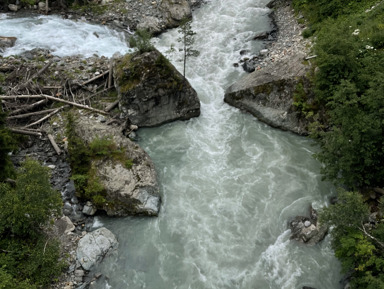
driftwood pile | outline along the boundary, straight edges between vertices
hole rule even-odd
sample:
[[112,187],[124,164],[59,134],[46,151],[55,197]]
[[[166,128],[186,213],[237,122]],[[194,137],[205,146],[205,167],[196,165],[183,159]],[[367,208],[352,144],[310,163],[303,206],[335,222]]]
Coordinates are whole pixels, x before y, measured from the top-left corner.
[[[105,94],[110,90],[114,89],[112,79],[112,65],[110,64],[108,70],[90,79],[81,82],[66,78],[57,81],[58,84],[53,86],[44,85],[45,81],[40,81],[50,73],[49,68],[53,61],[49,61],[45,66],[38,70],[29,66],[20,65],[16,66],[0,66],[0,71],[6,75],[5,81],[7,85],[7,91],[0,95],[0,99],[3,111],[7,113],[7,124],[10,130],[15,133],[37,136],[41,137],[45,132],[42,128],[42,124],[54,115],[67,108],[72,106],[101,114],[106,115],[119,103],[116,101],[103,110],[92,107],[92,102],[95,96]],[[47,134],[48,138],[59,155],[61,152],[54,140],[53,136]]]

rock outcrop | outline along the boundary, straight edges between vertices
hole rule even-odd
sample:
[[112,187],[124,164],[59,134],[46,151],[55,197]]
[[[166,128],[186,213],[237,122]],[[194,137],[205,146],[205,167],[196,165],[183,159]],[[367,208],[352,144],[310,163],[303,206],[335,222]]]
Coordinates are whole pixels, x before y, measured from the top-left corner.
[[83,268],[88,271],[96,264],[102,261],[105,255],[118,246],[118,242],[115,236],[107,229],[103,227],[96,230],[92,232],[88,233],[82,238],[80,239],[76,253],[77,253],[77,258]]
[[308,133],[306,128],[307,122],[299,117],[299,112],[295,110],[294,103],[294,95],[300,85],[309,95],[310,91],[309,81],[306,77],[307,67],[302,63],[305,55],[299,54],[293,58],[286,60],[282,60],[276,63],[269,69],[265,69],[245,75],[241,79],[226,90],[224,101],[229,104],[238,108],[248,111],[262,121],[274,127],[294,132],[303,136]]
[[269,8],[279,8],[270,14],[277,29],[273,28],[273,33],[277,33],[276,40],[271,41],[267,41],[267,49],[261,50],[257,58],[258,60],[249,67],[245,67],[249,71],[256,70],[249,74],[245,75],[238,81],[226,90],[224,101],[231,105],[249,112],[255,116],[260,120],[274,127],[290,131],[302,135],[308,134],[307,128],[308,122],[300,108],[300,101],[308,103],[310,106],[313,101],[313,93],[307,76],[311,69],[310,61],[305,61],[310,43],[308,40],[304,40],[301,35],[304,26],[296,22],[292,8],[286,0],[271,1],[268,5]]
[[13,47],[17,39],[16,37],[8,37],[0,36],[0,53],[4,52],[5,49],[11,47]]
[[301,216],[297,216],[289,222],[289,227],[291,230],[291,239],[296,240],[296,241],[310,245],[314,245],[318,243],[323,240],[326,235],[328,231],[328,227],[319,223],[317,219],[317,212],[310,206],[309,212],[310,217]]
[[177,120],[186,120],[200,115],[200,103],[196,92],[189,83],[163,55],[155,49],[153,51],[140,54],[128,54],[121,58],[116,59],[114,65],[114,78],[120,101],[119,105],[129,122],[140,127],[151,127]]
[[163,0],[161,4],[161,8],[164,12],[164,14],[166,17],[167,27],[177,27],[180,23],[182,19],[186,18],[190,18],[192,15],[191,9],[189,4],[187,0]]
[[118,160],[111,158],[101,158],[93,159],[91,165],[105,190],[105,202],[99,206],[110,216],[122,216],[139,214],[155,216],[159,214],[161,200],[159,195],[159,191],[155,169],[153,164],[147,153],[136,144],[122,135],[120,128],[109,126],[105,124],[84,116],[79,116],[75,122],[75,129],[77,134],[88,144],[97,138],[110,137],[116,145],[118,149],[124,151],[126,159],[129,159],[129,166]]

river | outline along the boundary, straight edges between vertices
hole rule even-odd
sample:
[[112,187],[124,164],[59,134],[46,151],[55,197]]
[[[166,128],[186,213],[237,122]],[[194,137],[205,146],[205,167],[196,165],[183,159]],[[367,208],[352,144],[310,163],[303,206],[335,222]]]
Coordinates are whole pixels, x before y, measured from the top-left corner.
[[[95,226],[103,224],[116,235],[120,243],[117,251],[105,258],[103,263],[94,270],[109,278],[103,278],[91,288],[134,289],[138,288],[157,289],[222,289],[226,288],[259,289],[301,288],[306,285],[316,288],[340,288],[340,264],[333,255],[328,237],[317,246],[309,247],[290,241],[286,221],[297,215],[307,214],[308,206],[312,203],[316,208],[325,205],[334,188],[329,184],[321,181],[320,164],[311,156],[316,150],[311,140],[268,127],[250,115],[229,106],[223,102],[225,89],[245,72],[233,66],[239,59],[241,50],[257,51],[263,47],[261,42],[252,41],[253,34],[269,29],[267,0],[212,0],[194,12],[195,49],[200,50],[200,56],[188,59],[187,68],[187,78],[196,90],[201,101],[201,116],[186,122],[176,122],[159,127],[139,130],[140,145],[149,153],[157,169],[163,202],[158,218],[134,217],[115,219],[98,217]],[[182,72],[181,52],[166,53],[172,45],[178,46],[178,33],[177,29],[169,31],[154,41],[156,47],[167,55],[175,66]],[[84,28],[90,38],[93,31]],[[68,39],[67,50],[74,44]],[[122,40],[111,32],[113,37]]]

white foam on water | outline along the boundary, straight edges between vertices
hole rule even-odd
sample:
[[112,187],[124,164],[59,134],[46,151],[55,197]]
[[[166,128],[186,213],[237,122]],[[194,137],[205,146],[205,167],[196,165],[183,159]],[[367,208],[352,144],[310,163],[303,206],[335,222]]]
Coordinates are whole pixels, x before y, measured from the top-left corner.
[[17,39],[14,47],[5,50],[3,56],[17,55],[34,48],[40,48],[49,49],[55,55],[60,56],[81,55],[86,58],[94,55],[110,57],[116,52],[124,54],[131,51],[126,42],[124,34],[116,32],[104,26],[94,25],[78,21],[74,21],[55,16],[39,16],[31,18],[6,18],[0,22],[0,30],[2,35],[16,37]]
[[292,256],[288,247],[291,244],[289,238],[290,234],[290,230],[286,230],[278,237],[275,243],[270,245],[261,255],[261,257],[257,265],[257,270],[264,272],[264,276],[273,287],[277,286],[282,289],[298,288],[297,285],[297,280],[303,273],[303,272],[298,263],[297,265],[295,260],[290,257]]
[[103,222],[101,221],[99,217],[95,216],[97,217],[94,217],[92,227],[92,229],[96,229],[104,226]]

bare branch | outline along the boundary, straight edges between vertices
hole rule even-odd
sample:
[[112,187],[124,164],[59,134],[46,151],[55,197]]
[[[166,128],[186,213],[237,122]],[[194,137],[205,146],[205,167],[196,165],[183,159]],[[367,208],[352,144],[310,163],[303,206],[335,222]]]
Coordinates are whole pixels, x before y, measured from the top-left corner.
[[32,116],[37,115],[48,113],[53,111],[57,109],[48,109],[46,110],[45,110],[29,113],[17,115],[7,117],[8,120],[14,119],[18,119],[25,118]]
[[358,227],[359,230],[366,236],[374,241],[383,249],[384,249],[384,243],[380,241],[376,238],[367,232],[364,225],[362,223],[361,227]]
[[61,107],[57,109],[55,109],[55,110],[44,117],[35,122],[23,127],[23,128],[27,128],[35,125],[40,123],[49,118],[55,114],[57,113],[64,108],[68,107],[69,106],[65,106]]
[[41,137],[42,135],[42,133],[40,132],[28,130],[26,130],[22,128],[9,128],[9,130],[15,133],[27,135],[29,135]]
[[27,111],[31,110],[39,106],[44,104],[49,101],[46,99],[44,99],[37,102],[27,106],[10,112],[9,115],[13,115]]
[[52,135],[50,134],[48,134],[48,138],[50,141],[54,149],[59,156],[61,154],[61,150],[55,141]]
[[10,96],[0,95],[0,99],[5,99],[3,100],[12,99],[20,99],[27,98],[25,99],[32,98],[44,98],[55,101],[64,103],[69,104],[73,106],[92,111],[102,114],[108,114],[107,112],[97,109],[83,105],[73,102],[67,101],[62,99],[47,95],[43,94],[39,94],[41,95],[16,95]]

